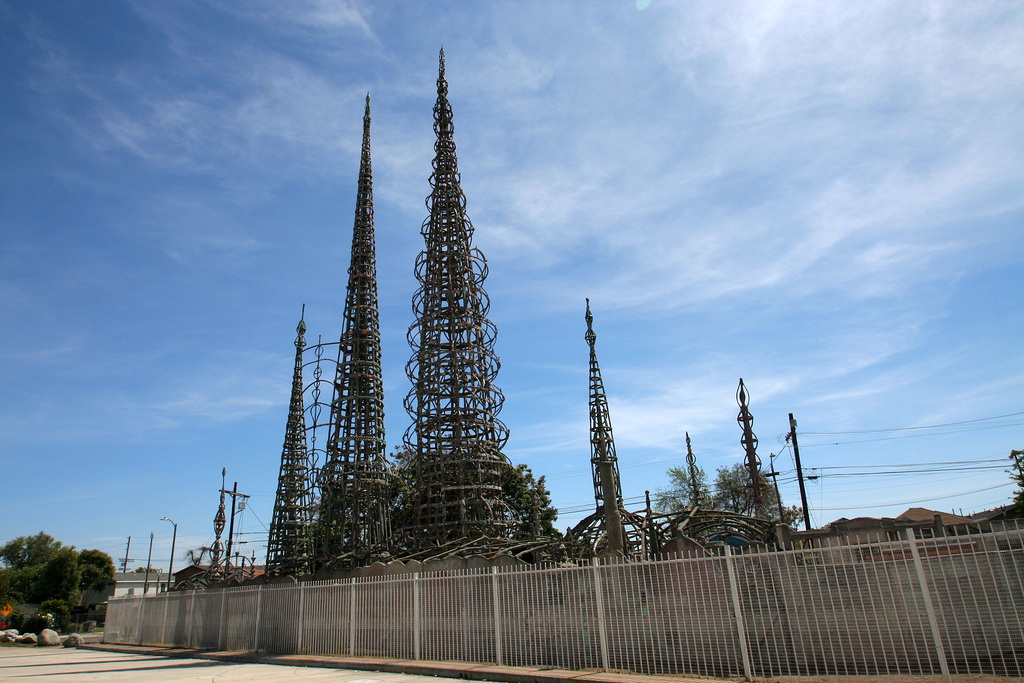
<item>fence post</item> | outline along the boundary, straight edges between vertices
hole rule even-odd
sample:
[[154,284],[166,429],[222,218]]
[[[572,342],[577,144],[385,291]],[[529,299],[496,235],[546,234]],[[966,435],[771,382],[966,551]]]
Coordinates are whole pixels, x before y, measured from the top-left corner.
[[221,603],[220,615],[218,629],[218,639],[217,646],[218,650],[223,650],[223,645],[224,617],[226,601],[226,590],[222,588],[221,591],[222,598]]
[[142,624],[143,618],[145,614],[145,595],[138,599],[142,601],[138,603],[138,631],[137,644],[140,645],[142,644]]
[[166,645],[166,628],[169,605],[169,597],[165,591],[164,597],[164,601],[165,605],[161,631],[161,645]]
[[192,592],[188,616],[189,622],[187,638],[186,643],[186,647],[192,647],[192,630],[195,619],[194,612],[194,608],[196,589],[193,589]]
[[753,680],[746,638],[737,580],[733,564],[731,547],[726,544],[724,548],[724,554],[730,589],[731,598],[736,622],[738,640],[745,678],[749,681]]
[[498,666],[503,666],[503,658],[501,638],[500,610],[498,580],[498,568],[492,565],[491,572],[492,600],[493,604],[495,651],[496,662]]
[[299,583],[298,587],[299,593],[299,600],[297,622],[298,626],[297,637],[297,644],[296,646],[297,654],[302,654],[303,624],[304,587],[302,583]]
[[137,633],[137,644],[142,645],[142,631],[144,623],[145,603],[145,594],[140,600],[138,624]]
[[355,641],[356,607],[356,602],[355,577],[350,579],[350,612],[349,635],[349,655],[354,656]]
[[601,653],[602,667],[605,671],[609,670],[609,659],[606,632],[606,623],[604,605],[602,582],[600,574],[600,569],[599,558],[596,557],[592,559],[592,573],[595,592],[595,602],[597,615],[598,629],[598,633]]
[[906,528],[906,534],[921,590],[923,600],[932,634],[941,672],[947,683],[951,681],[950,675],[939,628],[925,574],[923,565],[912,528]]
[[257,652],[259,651],[259,638],[262,602],[262,597],[265,586],[261,585],[257,587],[257,603],[254,627],[254,639],[253,650]]
[[419,660],[421,651],[420,614],[420,575],[418,571],[413,574],[413,622],[414,644],[414,660]]

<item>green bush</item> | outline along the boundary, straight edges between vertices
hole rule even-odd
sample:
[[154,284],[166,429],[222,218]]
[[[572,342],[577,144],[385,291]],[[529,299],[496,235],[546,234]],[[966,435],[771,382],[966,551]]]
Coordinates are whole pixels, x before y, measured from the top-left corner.
[[42,611],[24,619],[19,630],[23,633],[31,633],[40,634],[42,630],[53,627],[53,619],[51,615]]

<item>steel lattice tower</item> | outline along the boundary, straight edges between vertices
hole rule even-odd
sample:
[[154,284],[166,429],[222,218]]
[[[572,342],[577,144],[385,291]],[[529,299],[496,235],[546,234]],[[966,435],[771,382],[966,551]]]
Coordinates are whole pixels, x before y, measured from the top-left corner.
[[407,334],[413,353],[406,370],[413,386],[404,404],[414,422],[404,436],[406,445],[414,454],[417,498],[414,542],[421,545],[482,536],[508,537],[511,514],[501,498],[500,470],[507,462],[501,450],[508,438],[507,427],[497,418],[504,397],[494,383],[500,364],[494,350],[496,327],[487,317],[490,301],[482,286],[488,270],[483,254],[472,246],[473,227],[466,213],[466,199],[461,189],[442,49],[440,54],[436,104],[434,108],[435,154],[430,182],[433,189],[426,203],[430,213],[420,229],[426,245],[416,261],[416,276],[420,286],[412,301],[416,319]]
[[305,433],[304,414],[302,355],[305,348],[305,337],[304,306],[303,314],[297,327],[296,352],[291,398],[281,462],[277,494],[269,534],[267,550],[266,571],[270,575],[307,573],[310,569],[311,549],[310,526],[312,512],[309,463]]
[[608,405],[595,349],[596,335],[593,329],[593,316],[587,299],[586,316],[587,330],[585,337],[590,349],[589,369],[590,383],[589,409],[590,413],[591,458],[595,495],[598,511],[603,511],[609,550],[620,553],[624,551],[624,543],[621,517],[623,506],[619,471]]
[[391,541],[387,503],[383,385],[381,375],[381,351],[376,274],[374,222],[370,144],[370,100],[367,94],[363,125],[363,135],[350,265],[331,413],[331,424],[326,457],[320,480],[322,502],[320,512],[321,537],[320,558],[321,563],[360,564],[375,551],[382,550]]

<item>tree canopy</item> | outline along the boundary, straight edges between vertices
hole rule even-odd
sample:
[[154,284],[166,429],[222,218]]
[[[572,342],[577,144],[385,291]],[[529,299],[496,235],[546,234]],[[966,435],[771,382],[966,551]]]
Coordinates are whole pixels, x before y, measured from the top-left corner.
[[[792,524],[802,516],[802,510],[797,506],[783,507],[780,520],[778,496],[773,485],[761,474],[759,484],[761,491],[760,506],[756,505],[748,471],[743,461],[729,466],[719,467],[716,471],[714,484],[709,487],[705,472],[698,467],[697,476],[701,507],[732,512],[764,519]],[[662,512],[673,512],[694,506],[690,474],[687,467],[675,466],[667,471],[670,483],[669,487],[656,491],[654,501],[656,509]]]
[[[513,517],[519,521],[519,528],[516,538],[527,539],[536,535],[553,536],[559,535],[554,525],[558,512],[552,505],[550,494],[545,485],[545,476],[535,479],[529,468],[524,464],[516,465],[507,464],[502,468],[501,479],[503,499],[512,511]],[[403,447],[390,455],[393,462],[390,492],[391,518],[393,528],[398,529],[412,527],[415,521],[415,468],[412,451]]]
[[1011,477],[1017,484],[1017,489],[1014,495],[1014,500],[1016,508],[1013,514],[1017,518],[1024,518],[1024,449],[1020,450],[1011,450],[1010,457],[1014,464],[1014,469],[1009,470]]
[[0,558],[5,566],[0,571],[0,602],[15,605],[26,603],[59,603],[69,609],[78,602],[81,591],[91,587],[101,591],[114,576],[114,566],[112,558],[107,554],[98,550],[77,551],[74,546],[66,546],[44,532],[31,536],[23,536],[10,540],[0,548]]

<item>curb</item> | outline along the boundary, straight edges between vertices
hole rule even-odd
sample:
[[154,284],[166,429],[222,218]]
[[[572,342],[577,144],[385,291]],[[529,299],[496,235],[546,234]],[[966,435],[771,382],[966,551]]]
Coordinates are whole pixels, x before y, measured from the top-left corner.
[[596,671],[574,671],[549,668],[514,667],[469,663],[379,659],[306,655],[279,655],[250,652],[234,652],[150,646],[142,646],[96,643],[82,644],[79,649],[179,658],[212,660],[230,663],[252,663],[299,667],[311,667],[384,672],[414,675],[421,675],[500,683],[655,683],[659,682],[684,683],[721,683],[721,680],[670,676],[654,676]]

